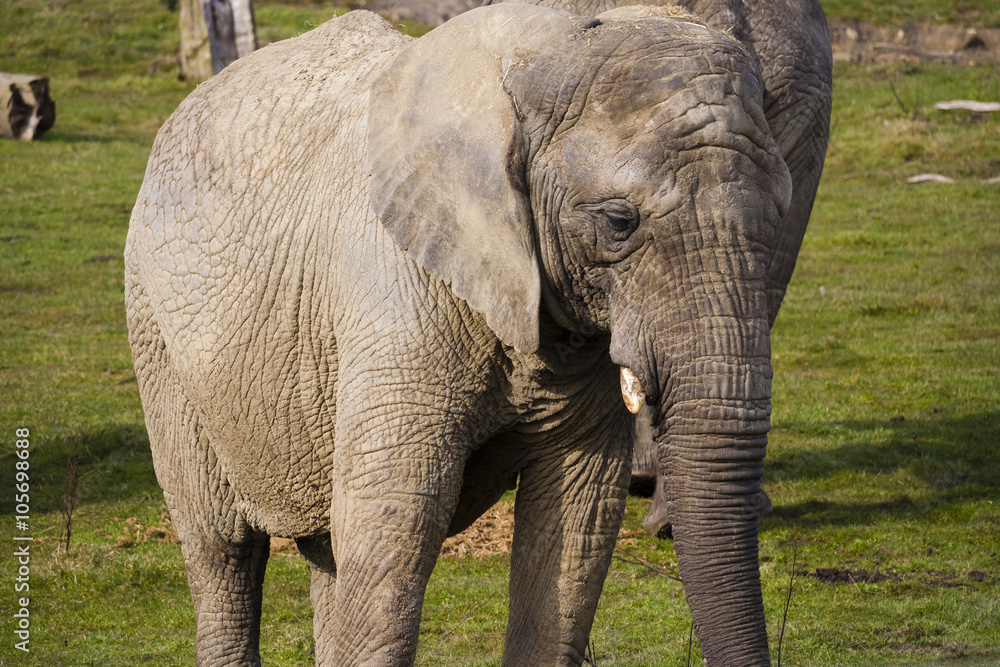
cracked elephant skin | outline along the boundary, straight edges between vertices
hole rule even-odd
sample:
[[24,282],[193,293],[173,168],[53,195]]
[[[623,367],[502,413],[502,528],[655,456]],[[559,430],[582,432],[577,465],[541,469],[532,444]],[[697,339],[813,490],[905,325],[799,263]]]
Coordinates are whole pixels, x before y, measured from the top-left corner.
[[[773,325],[795,266],[821,176],[829,135],[832,101],[832,54],[826,18],[818,0],[678,0],[672,3],[662,0],[510,0],[593,16],[620,6],[636,4],[678,8],[692,13],[717,30],[726,30],[743,44],[758,60],[764,86],[764,111],[769,128],[790,171],[793,187],[790,207],[777,226],[775,249],[768,263],[766,277],[769,323]],[[632,467],[633,485],[637,488],[655,487],[652,505],[644,522],[645,529],[652,535],[668,535],[670,530],[664,482],[657,474],[659,469],[657,445],[652,435],[651,415],[646,411],[639,416]],[[763,490],[755,501],[763,512],[770,513],[772,504]]]
[[651,8],[622,8],[590,18],[541,7],[501,4],[469,11],[414,41],[371,13],[354,12],[238,61],[192,93],[160,130],[131,220],[125,254],[128,328],[155,466],[183,551],[196,615],[198,664],[259,664],[261,587],[270,536],[293,537],[309,564],[318,665],[407,665],[414,661],[424,591],[444,538],[468,526],[508,489],[517,488],[504,665],[580,665],[625,505],[635,421],[621,399],[619,373],[641,388],[665,456],[676,548],[688,598],[709,665],[767,665],[768,651],[757,559],[757,494],[769,422],[770,377],[766,268],[776,248],[775,227],[787,210],[792,183],[764,115],[764,91],[754,57],[738,41],[696,21]]

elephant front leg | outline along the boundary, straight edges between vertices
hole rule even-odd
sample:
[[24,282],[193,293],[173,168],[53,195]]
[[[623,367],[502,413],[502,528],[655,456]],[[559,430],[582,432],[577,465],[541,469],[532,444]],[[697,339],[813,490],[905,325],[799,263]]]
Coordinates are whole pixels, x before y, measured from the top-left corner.
[[613,410],[589,423],[586,437],[572,441],[572,434],[555,435],[556,443],[523,468],[515,504],[515,531],[511,561],[510,606],[503,661],[505,666],[582,664],[595,612],[613,552],[627,496],[632,420],[617,400]]
[[332,551],[336,565],[335,597],[330,621],[320,631],[328,636],[317,638],[317,644],[327,648],[322,664],[339,667],[362,665],[411,665],[415,658],[424,593],[458,500],[465,457],[460,437],[446,430],[446,416],[441,414],[434,425],[425,425],[428,415],[394,415],[386,420],[377,408],[368,413],[363,436],[338,447],[332,513]]

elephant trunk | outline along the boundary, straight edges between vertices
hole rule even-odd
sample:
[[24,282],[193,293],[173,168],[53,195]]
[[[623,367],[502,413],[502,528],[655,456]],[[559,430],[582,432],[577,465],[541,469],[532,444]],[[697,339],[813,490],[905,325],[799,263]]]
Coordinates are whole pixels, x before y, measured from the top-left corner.
[[758,565],[757,509],[752,498],[758,490],[766,441],[766,422],[743,427],[749,432],[742,435],[716,434],[668,435],[659,444],[665,477],[669,516],[686,596],[708,665],[769,665],[767,638]]
[[768,666],[769,657],[758,562],[758,507],[754,499],[759,492],[770,417],[771,370],[765,309],[757,308],[754,317],[729,316],[701,320],[712,323],[694,345],[681,343],[668,344],[673,363],[662,356],[658,372],[635,373],[652,378],[643,387],[652,403],[653,430],[675,546],[686,595],[708,665]]
[[763,316],[750,328],[763,334],[755,337],[729,336],[735,348],[730,354],[692,359],[674,372],[657,403],[655,434],[667,508],[685,592],[708,665],[768,666],[769,657],[758,562],[758,507],[754,500],[759,491],[769,427],[771,371],[768,340]]

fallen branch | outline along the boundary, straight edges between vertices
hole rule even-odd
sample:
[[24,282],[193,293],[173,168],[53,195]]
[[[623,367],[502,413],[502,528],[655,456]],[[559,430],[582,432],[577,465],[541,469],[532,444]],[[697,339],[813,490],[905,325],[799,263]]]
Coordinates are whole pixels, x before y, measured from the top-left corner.
[[992,103],[964,100],[954,100],[956,101],[941,102],[935,103],[934,108],[940,110],[966,110],[976,112],[987,112],[1000,111],[1000,103]]
[[790,569],[790,574],[788,591],[784,608],[783,618],[779,637],[777,663],[778,667],[781,667],[782,661],[782,655],[783,641],[792,594],[797,553],[797,543],[793,547],[793,554],[792,563]]
[[939,174],[921,174],[919,175],[908,178],[906,182],[909,184],[915,184],[925,182],[933,182],[949,184],[954,183],[954,180]]

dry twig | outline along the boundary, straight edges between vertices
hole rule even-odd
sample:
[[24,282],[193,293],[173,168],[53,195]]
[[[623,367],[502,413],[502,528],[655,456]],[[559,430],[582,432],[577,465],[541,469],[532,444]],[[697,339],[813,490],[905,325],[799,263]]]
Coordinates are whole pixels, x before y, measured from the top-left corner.
[[486,600],[476,607],[464,617],[450,630],[441,635],[441,639],[444,639],[451,635],[463,624],[487,604],[494,599],[499,592],[499,588]]
[[666,572],[641,559],[633,554],[629,553],[629,555],[637,560],[631,560],[622,557],[616,554],[613,554],[613,558],[624,563],[642,566],[657,574],[661,575],[673,580],[683,583],[681,578]]
[[782,624],[779,638],[777,664],[780,667],[781,663],[783,640],[792,593],[797,553],[797,544],[793,546],[793,554],[792,563],[790,569],[790,575],[788,591],[785,604]]

